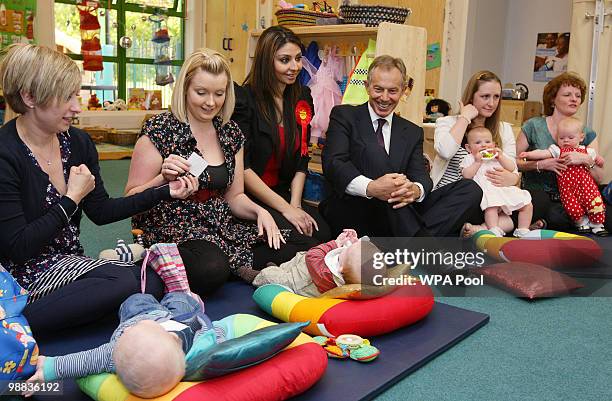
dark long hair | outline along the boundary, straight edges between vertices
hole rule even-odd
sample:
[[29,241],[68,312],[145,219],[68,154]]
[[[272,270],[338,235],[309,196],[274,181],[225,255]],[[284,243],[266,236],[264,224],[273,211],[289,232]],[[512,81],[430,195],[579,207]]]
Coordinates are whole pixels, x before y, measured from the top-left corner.
[[[254,94],[258,111],[269,125],[275,129],[277,125],[279,111],[274,101],[275,96],[282,95],[283,101],[283,112],[282,116],[285,133],[286,155],[290,156],[294,151],[296,140],[296,120],[294,110],[301,93],[301,86],[298,79],[294,84],[286,86],[283,93],[277,93],[278,83],[274,71],[274,58],[277,51],[287,43],[292,43],[303,49],[302,43],[292,30],[280,26],[271,26],[262,32],[257,43],[254,60],[250,70],[243,83],[248,84]],[[278,135],[273,135],[273,144],[275,153],[279,155],[280,147]],[[297,135],[301,134],[300,130]]]

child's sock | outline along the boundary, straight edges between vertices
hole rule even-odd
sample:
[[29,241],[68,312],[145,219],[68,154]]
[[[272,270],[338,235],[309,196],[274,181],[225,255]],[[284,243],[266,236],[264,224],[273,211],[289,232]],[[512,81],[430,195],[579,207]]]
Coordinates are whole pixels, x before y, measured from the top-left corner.
[[237,269],[237,275],[243,280],[248,283],[253,283],[253,282],[255,278],[260,272],[260,271],[247,267],[244,266]]
[[[183,292],[188,294],[194,298],[202,307],[202,311],[204,311],[204,304],[199,295],[191,292],[183,261],[181,257],[176,244],[172,243],[162,243],[152,245],[149,250],[147,256],[149,258],[148,262],[151,267],[160,277],[164,284],[166,292]],[[146,267],[147,261],[147,257],[143,263],[143,272]],[[141,280],[146,276],[141,274]]]
[[582,216],[579,220],[575,222],[575,225],[579,228],[584,226],[588,226],[590,222],[587,216]]
[[518,228],[514,230],[513,235],[515,237],[519,238],[523,237],[529,233],[531,231],[527,228]]
[[503,237],[505,236],[505,232],[498,226],[494,226],[494,227],[489,228],[489,232],[490,230],[492,233],[498,237]]

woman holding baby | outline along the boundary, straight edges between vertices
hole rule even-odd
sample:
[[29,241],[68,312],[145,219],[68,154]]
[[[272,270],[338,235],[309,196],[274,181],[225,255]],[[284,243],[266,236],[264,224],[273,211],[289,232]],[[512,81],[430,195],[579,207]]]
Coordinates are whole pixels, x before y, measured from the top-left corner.
[[[551,229],[564,231],[573,229],[575,225],[561,204],[557,182],[557,176],[566,170],[569,166],[581,165],[586,167],[597,183],[601,183],[603,176],[603,159],[593,157],[587,153],[570,152],[564,154],[557,158],[551,156],[545,159],[533,160],[526,158],[517,159],[518,168],[522,173],[522,186],[532,194],[534,209],[534,218],[539,218]],[[543,98],[544,112],[545,116],[531,118],[524,123],[516,145],[518,153],[540,149],[545,150],[558,142],[559,123],[576,114],[586,95],[586,85],[583,79],[574,73],[563,73],[548,82],[544,89]],[[585,127],[580,145],[586,146],[596,152],[598,151],[598,143],[595,132],[590,127]],[[609,212],[610,208],[606,208],[604,228],[609,232],[612,228]]]
[[[504,154],[513,159],[516,157],[515,138],[510,124],[500,121],[501,80],[491,71],[480,71],[472,75],[465,88],[460,105],[459,114],[440,118],[436,122],[434,138],[434,147],[437,153],[431,172],[434,190],[463,178],[460,164],[469,153],[464,147],[466,134],[469,130],[479,127],[485,127],[491,134],[494,142]],[[516,185],[519,181],[519,174],[499,166],[487,171],[485,176],[495,187],[506,187]],[[484,213],[478,212],[468,218],[462,234],[468,236],[485,227],[478,225],[484,221]],[[507,232],[511,230],[506,220],[503,231]]]

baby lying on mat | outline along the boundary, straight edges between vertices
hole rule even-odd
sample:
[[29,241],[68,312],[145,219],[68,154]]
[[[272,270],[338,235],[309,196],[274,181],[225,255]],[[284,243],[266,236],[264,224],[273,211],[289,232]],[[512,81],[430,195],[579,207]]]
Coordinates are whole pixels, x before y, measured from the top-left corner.
[[71,377],[81,377],[105,372],[116,373],[126,388],[133,394],[143,398],[152,398],[165,394],[176,386],[182,379],[185,373],[185,356],[192,346],[196,336],[213,328],[211,321],[203,312],[200,303],[193,297],[183,292],[170,292],[159,302],[150,294],[134,294],[122,303],[119,313],[120,323],[109,342],[94,349],[56,357],[39,357],[36,372],[28,381],[32,382],[56,380]]
[[298,252],[294,258],[278,266],[274,265],[265,268],[255,277],[253,284],[257,287],[267,284],[278,284],[286,286],[297,294],[310,297],[318,297],[323,293],[336,287],[348,284],[370,283],[374,274],[379,274],[373,268],[372,263],[373,255],[381,251],[366,237],[358,238],[356,232],[351,229],[345,229],[336,239],[314,247],[306,252]]

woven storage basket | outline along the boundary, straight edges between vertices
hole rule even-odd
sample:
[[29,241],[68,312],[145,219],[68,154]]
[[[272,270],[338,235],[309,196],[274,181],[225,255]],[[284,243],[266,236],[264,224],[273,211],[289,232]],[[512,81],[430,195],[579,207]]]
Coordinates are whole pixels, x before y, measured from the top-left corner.
[[109,138],[110,142],[116,145],[125,146],[131,146],[135,145],[136,141],[137,141],[140,130],[117,130],[119,131],[109,132]]
[[311,11],[299,9],[280,9],[275,13],[279,25],[286,26],[306,26],[315,25],[317,18],[337,18],[338,16],[332,13],[326,13],[315,11]]
[[105,127],[91,126],[84,127],[80,127],[85,131],[86,131],[95,143],[108,142],[108,135],[110,129]]
[[403,8],[380,6],[341,5],[339,9],[341,15],[344,19],[344,23],[355,24],[364,24],[370,27],[378,26],[382,22],[389,22],[393,23],[404,24],[407,18],[411,13],[411,9],[407,8]]

